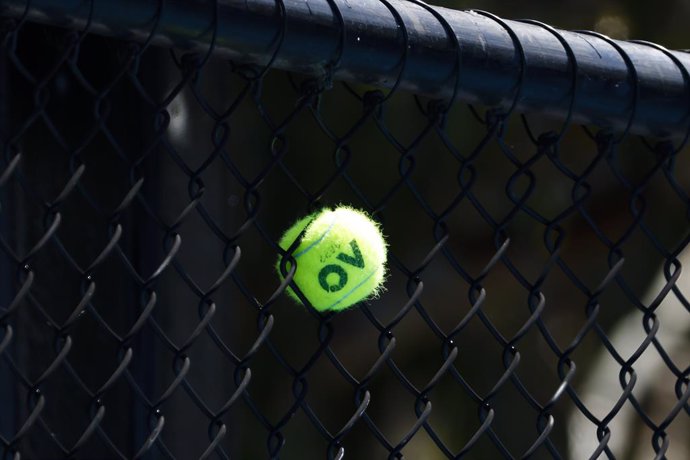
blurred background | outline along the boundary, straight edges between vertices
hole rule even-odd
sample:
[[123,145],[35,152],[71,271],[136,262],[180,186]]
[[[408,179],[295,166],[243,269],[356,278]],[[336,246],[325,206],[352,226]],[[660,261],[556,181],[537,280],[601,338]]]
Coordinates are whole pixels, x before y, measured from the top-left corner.
[[618,39],[633,39],[646,40],[661,44],[671,49],[684,49],[688,47],[687,36],[683,28],[684,18],[690,9],[690,4],[683,0],[654,2],[634,1],[569,1],[558,3],[544,1],[518,1],[514,2],[488,1],[469,2],[461,1],[433,2],[434,5],[457,9],[479,9],[489,11],[506,19],[526,18],[539,20],[560,29],[573,30],[595,30]]
[[[561,130],[561,122],[514,114],[499,128],[486,119],[483,108],[456,103],[443,125],[436,123],[426,99],[399,91],[380,105],[370,86],[338,84],[315,93],[308,78],[273,70],[258,79],[256,71],[214,56],[200,64],[166,48],[148,47],[142,54],[126,43],[91,35],[79,40],[63,29],[27,24],[7,32],[1,57],[0,120],[3,148],[0,178],[20,153],[19,165],[0,183],[0,356],[0,446],[8,459],[17,451],[27,458],[199,458],[216,439],[210,458],[335,458],[340,447],[350,459],[400,458],[418,459],[465,458],[588,458],[597,447],[597,428],[610,427],[609,455],[627,459],[650,458],[668,440],[668,458],[690,458],[690,415],[687,402],[690,324],[682,279],[658,308],[658,323],[643,314],[675,270],[669,263],[688,239],[689,154],[629,135],[614,148],[595,136],[598,128],[571,126],[558,143],[536,143],[532,137]],[[291,223],[314,209],[343,203],[364,209],[381,223],[392,252],[384,295],[335,316],[322,317],[281,293],[274,267],[279,254],[276,242]],[[481,8],[507,19],[534,18],[558,28],[596,30],[619,39],[645,39],[673,49],[687,47],[688,2],[479,2],[437,2],[453,9]],[[627,361],[648,335],[643,326],[655,323],[657,340],[642,350],[633,401],[614,407],[629,379],[613,350]],[[29,294],[18,295],[31,277]]]

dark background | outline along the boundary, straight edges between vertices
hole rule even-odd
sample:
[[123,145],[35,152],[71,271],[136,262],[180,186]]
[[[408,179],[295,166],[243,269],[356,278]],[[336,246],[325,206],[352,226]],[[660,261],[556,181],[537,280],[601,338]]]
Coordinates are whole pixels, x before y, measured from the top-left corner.
[[[493,407],[492,435],[483,433],[466,458],[521,457],[544,429],[538,406],[547,404],[561,383],[558,358],[543,336],[546,328],[562,350],[574,340],[578,341],[569,358],[578,365],[572,388],[583,388],[593,357],[604,349],[594,331],[576,338],[587,321],[591,294],[611,270],[614,245],[627,258],[619,278],[601,293],[597,323],[605,333],[634,309],[665,258],[654,243],[673,252],[688,234],[687,201],[670,185],[676,180],[687,190],[688,152],[679,155],[672,180],[655,167],[665,158],[631,136],[612,154],[597,152],[597,144],[579,126],[569,129],[551,157],[538,150],[517,114],[508,119],[504,136],[494,134],[461,102],[455,105],[442,132],[454,145],[450,150],[432,128],[412,151],[406,147],[429,127],[425,101],[400,92],[384,103],[379,123],[359,97],[371,88],[335,86],[306,104],[302,77],[271,70],[262,82],[251,82],[244,67],[212,57],[198,72],[176,52],[152,47],[141,54],[137,69],[129,44],[88,35],[75,47],[74,36],[60,29],[25,24],[17,34],[17,47],[3,47],[0,93],[4,170],[17,152],[23,154],[19,168],[0,189],[0,287],[0,306],[7,307],[29,271],[35,276],[29,296],[0,325],[11,325],[15,334],[0,364],[0,451],[9,458],[16,448],[25,458],[62,458],[78,443],[77,458],[131,458],[143,447],[144,458],[198,458],[222,425],[228,430],[219,446],[232,458],[263,458],[282,439],[281,459],[323,458],[330,440],[352,417],[367,390],[372,398],[365,414],[341,440],[348,459],[387,458],[392,447],[405,440],[429,400],[433,408],[425,426],[415,433],[401,452],[410,459],[446,458],[438,442],[457,455],[485,420],[481,400]],[[345,203],[370,211],[381,222],[391,248],[390,276],[382,297],[325,320],[282,295],[271,300],[280,283],[274,271],[278,238],[291,222],[313,209]],[[617,38],[645,39],[673,48],[687,47],[687,3],[679,2],[446,2],[443,7],[485,9],[505,18],[534,18],[564,29],[596,29]],[[554,418],[551,453],[542,444],[534,458],[568,457],[568,417],[576,408],[571,395],[561,395],[548,411]],[[651,458],[652,430],[637,418],[634,425],[613,434],[633,441],[622,458]],[[552,264],[545,241],[554,235],[526,207],[547,219],[557,219],[564,236],[558,255],[570,272]],[[592,189],[580,210],[569,212],[575,183],[556,166],[566,165]],[[447,337],[470,311],[474,279],[486,290],[482,321],[476,314],[451,338]],[[200,406],[216,411],[227,402],[250,367],[251,380],[246,392],[215,422]],[[461,163],[473,155],[473,200],[460,196]],[[660,423],[676,401],[653,398],[642,406]],[[539,157],[529,169],[535,186],[518,205],[510,199],[530,189],[527,175],[513,179],[517,165]],[[156,292],[156,303],[149,319],[131,339],[122,340]],[[521,355],[514,377],[492,390],[504,373],[514,345]],[[64,326],[92,282],[96,289],[84,315]],[[37,389],[46,403],[15,445],[7,446],[36,408]],[[537,134],[560,129],[560,122],[529,117],[530,128]],[[396,344],[386,363],[360,385],[393,336]],[[28,260],[24,260],[60,212],[60,227]],[[132,348],[131,363],[102,394],[98,392]],[[119,224],[122,234],[115,248],[91,270],[86,270],[113,238]],[[507,237],[511,241],[504,255],[479,282],[478,277]],[[547,299],[538,324],[530,319],[537,290]],[[215,311],[207,329],[188,340],[213,301]],[[456,346],[458,354],[450,369],[424,391]],[[101,406],[107,408],[95,432],[78,442]],[[682,458],[688,443],[676,435],[669,458]],[[414,306],[397,322],[397,317],[421,282],[424,287]],[[141,189],[122,212],[113,212],[142,177]],[[337,148],[326,127],[340,137],[353,128],[346,150]],[[54,202],[83,164],[76,186],[62,201]],[[208,292],[239,253],[239,262],[213,293]],[[164,430],[149,449],[144,442],[161,419]],[[268,338],[252,350],[270,314],[273,320]],[[181,241],[171,263],[147,282],[173,248]],[[661,386],[672,387],[676,377],[667,369],[658,378]],[[71,345],[67,358],[52,370],[68,337]],[[688,413],[681,411],[672,426],[687,426]],[[507,344],[525,323],[530,326],[516,343]],[[687,356],[673,357],[681,369],[687,367]],[[643,201],[641,221],[630,212]],[[640,194],[634,200],[625,180]]]

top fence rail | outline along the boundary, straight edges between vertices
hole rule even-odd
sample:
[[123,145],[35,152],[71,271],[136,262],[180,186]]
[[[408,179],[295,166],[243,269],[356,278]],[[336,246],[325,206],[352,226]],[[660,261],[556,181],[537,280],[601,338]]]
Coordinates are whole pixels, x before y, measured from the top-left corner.
[[223,54],[237,61],[321,76],[327,85],[330,79],[354,81],[383,87],[406,89],[433,97],[477,103],[502,111],[537,112],[570,121],[661,138],[685,136],[690,129],[690,53],[671,51],[653,43],[617,41],[596,33],[561,31],[535,21],[509,21],[484,12],[464,12],[429,6],[420,1],[360,0],[355,8],[346,0],[283,0],[223,1],[101,0],[97,2],[78,0],[5,0],[0,7],[0,16],[13,17],[147,43],[163,44],[194,52]]

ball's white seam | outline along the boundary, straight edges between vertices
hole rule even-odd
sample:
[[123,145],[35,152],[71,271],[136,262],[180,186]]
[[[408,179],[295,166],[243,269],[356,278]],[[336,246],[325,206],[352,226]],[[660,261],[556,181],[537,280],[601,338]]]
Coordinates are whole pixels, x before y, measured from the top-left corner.
[[[295,259],[303,255],[314,248],[316,246],[321,243],[331,230],[334,226],[337,220],[337,215],[334,215],[333,220],[325,232],[315,241],[301,251],[298,252],[292,255]],[[311,224],[311,222],[304,230],[306,234],[306,232]]]

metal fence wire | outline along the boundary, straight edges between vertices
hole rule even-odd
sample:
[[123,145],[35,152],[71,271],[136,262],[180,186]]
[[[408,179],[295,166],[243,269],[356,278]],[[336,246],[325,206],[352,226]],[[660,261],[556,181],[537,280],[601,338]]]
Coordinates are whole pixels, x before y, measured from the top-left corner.
[[[0,359],[0,451],[3,459],[106,458],[378,459],[505,458],[690,458],[690,318],[687,244],[690,238],[690,152],[685,147],[690,119],[690,56],[649,43],[618,42],[594,33],[561,31],[534,21],[505,21],[487,12],[463,12],[431,7],[418,0],[187,2],[7,0],[0,7]],[[282,231],[307,212],[341,203],[363,209],[381,224],[391,249],[385,293],[338,314],[322,314],[289,298],[275,268]]]

